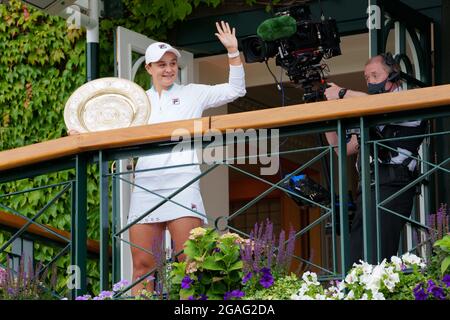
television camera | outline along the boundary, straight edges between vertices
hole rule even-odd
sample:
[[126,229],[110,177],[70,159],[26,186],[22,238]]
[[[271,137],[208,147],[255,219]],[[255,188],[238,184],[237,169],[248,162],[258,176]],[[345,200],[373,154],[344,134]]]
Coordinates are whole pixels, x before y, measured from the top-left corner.
[[312,21],[310,7],[304,5],[298,5],[283,9],[277,13],[275,17],[263,21],[257,29],[257,35],[248,37],[242,40],[242,48],[246,63],[267,62],[271,58],[275,57],[277,65],[286,70],[290,80],[304,89],[304,102],[310,102],[324,100],[324,93],[326,86],[324,72],[327,68],[326,64],[322,63],[322,59],[328,59],[341,54],[340,43],[340,38],[337,27],[336,20],[330,18],[326,20],[322,14],[321,21]]

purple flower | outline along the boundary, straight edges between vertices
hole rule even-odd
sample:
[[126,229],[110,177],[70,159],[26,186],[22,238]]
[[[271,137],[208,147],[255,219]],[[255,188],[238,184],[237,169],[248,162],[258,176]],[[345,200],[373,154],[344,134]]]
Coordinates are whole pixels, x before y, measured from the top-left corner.
[[260,272],[264,275],[270,274],[271,276],[271,270],[269,268],[265,267],[261,269]]
[[77,297],[76,298],[75,300],[90,300],[91,298],[91,296],[89,295],[86,295]]
[[99,295],[98,297],[103,300],[106,299],[112,299],[112,298],[114,294],[114,292],[110,291],[102,291]]
[[245,293],[239,290],[234,290],[230,292],[226,292],[224,295],[224,300],[230,300],[234,298],[239,299],[241,299],[245,294]]
[[422,283],[421,283],[417,285],[413,290],[415,298],[415,300],[426,300],[428,296],[428,295],[425,291],[423,287]]
[[129,285],[129,281],[125,280],[122,280],[118,282],[119,283],[114,284],[113,289],[114,292],[120,291],[121,290]]
[[188,300],[206,300],[208,299],[207,295],[203,294],[202,293],[198,299],[194,296],[190,296],[189,295]]
[[428,282],[428,292],[432,294],[433,294],[434,297],[439,300],[445,300],[445,294],[442,288],[441,287],[436,285],[433,280],[430,279]]
[[280,266],[282,265],[285,259],[285,247],[284,243],[285,239],[285,233],[283,229],[280,233],[279,240],[278,253],[276,261],[276,263]]
[[446,274],[443,278],[442,281],[447,285],[445,286],[450,287],[450,274]]
[[262,275],[260,281],[259,281],[262,286],[267,289],[268,288],[272,286],[274,282],[274,279],[270,271],[270,269],[266,268],[262,268],[261,271]]
[[182,289],[189,289],[191,285],[193,282],[193,281],[189,276],[185,276],[182,281],[181,286]]
[[212,251],[215,253],[217,253],[221,252],[220,248],[216,248]]
[[252,272],[248,272],[244,277],[242,281],[243,284],[246,284],[252,277]]
[[5,269],[1,268],[0,269],[0,285],[4,282],[6,282],[7,277],[7,273]]
[[446,296],[444,292],[443,288],[439,287],[440,286],[436,286],[431,290],[430,290],[434,297],[439,300],[445,300],[446,298]]
[[285,255],[286,255],[286,264],[284,267],[286,270],[287,272],[290,267],[295,248],[295,244],[296,236],[295,230],[294,230],[291,225],[290,230],[288,237],[288,240],[287,247]]
[[154,276],[150,275],[144,279],[146,280],[144,281],[150,282],[155,280],[156,278]]

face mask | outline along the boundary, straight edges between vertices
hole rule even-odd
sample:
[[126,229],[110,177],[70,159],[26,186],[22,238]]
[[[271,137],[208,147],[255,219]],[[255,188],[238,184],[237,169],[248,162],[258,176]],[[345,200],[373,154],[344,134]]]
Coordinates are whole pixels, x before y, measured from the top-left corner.
[[388,79],[385,80],[379,83],[371,84],[373,83],[368,83],[368,94],[372,95],[373,94],[377,94],[384,93],[386,92],[385,88],[386,82],[387,84]]

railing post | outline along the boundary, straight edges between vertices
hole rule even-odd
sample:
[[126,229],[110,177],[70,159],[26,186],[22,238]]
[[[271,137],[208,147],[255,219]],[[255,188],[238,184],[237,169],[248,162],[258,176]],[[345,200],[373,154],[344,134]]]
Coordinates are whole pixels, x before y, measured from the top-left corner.
[[330,158],[329,166],[330,178],[330,202],[332,214],[331,218],[332,226],[332,249],[333,271],[336,275],[338,264],[338,252],[336,242],[337,238],[336,233],[336,207],[335,188],[334,184],[335,180],[334,157],[334,146],[330,146],[329,150]]
[[116,283],[121,280],[121,261],[120,242],[115,235],[119,232],[121,224],[120,223],[120,213],[119,206],[120,208],[119,199],[120,190],[119,192],[120,185],[117,180],[116,176],[114,174],[117,167],[115,166],[112,170],[112,232],[113,233],[112,240],[112,274],[113,282]]
[[369,139],[369,127],[365,124],[365,120],[362,116],[360,119],[360,172],[361,177],[360,181],[362,200],[362,210],[363,232],[363,243],[364,261],[371,263],[373,262],[372,238],[370,214],[371,214],[371,187],[370,164],[370,148],[367,142]]
[[108,169],[108,161],[105,159],[103,151],[99,151],[99,155],[100,195],[100,288],[102,291],[110,289],[109,286],[109,206]]
[[[73,266],[76,265],[76,254],[75,256],[76,251],[75,247],[76,247],[75,243],[76,225],[76,218],[75,220],[76,213],[76,182],[72,180],[71,185],[71,237],[70,241],[71,247],[70,253],[71,257],[71,263],[69,263]],[[72,300],[76,299],[76,288],[72,287],[70,295]]]
[[380,196],[379,173],[379,156],[378,150],[379,146],[376,142],[374,145],[374,175],[375,187],[375,210],[376,232],[376,263],[379,263],[381,259],[381,234],[380,229],[381,231],[380,215],[381,211],[379,207],[380,200],[381,196]]
[[339,183],[340,223],[340,232],[341,254],[341,270],[342,274],[346,274],[350,267],[349,233],[348,220],[348,198],[347,163],[347,153],[346,130],[345,126],[342,122],[342,120],[338,120],[338,153]]
[[80,154],[76,156],[76,171],[75,212],[75,224],[72,226],[75,227],[74,233],[74,248],[75,266],[77,266],[78,273],[76,274],[79,285],[75,290],[76,297],[87,293],[87,165],[88,163],[86,154]]

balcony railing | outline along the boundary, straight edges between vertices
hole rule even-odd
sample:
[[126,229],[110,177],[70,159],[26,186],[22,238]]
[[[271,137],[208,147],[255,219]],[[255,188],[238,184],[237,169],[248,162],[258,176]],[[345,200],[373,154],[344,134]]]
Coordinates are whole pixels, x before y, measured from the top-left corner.
[[[279,138],[297,137],[300,141],[304,137],[335,130],[338,134],[338,144],[334,146],[318,143],[286,150],[268,151],[267,155],[283,157],[302,153],[302,163],[276,181],[247,171],[234,164],[235,157],[213,163],[199,176],[169,196],[162,197],[159,206],[167,202],[174,202],[172,198],[195,181],[210,173],[220,166],[225,166],[266,184],[268,188],[236,212],[221,212],[214,217],[207,213],[207,218],[210,223],[221,230],[229,229],[247,236],[244,231],[233,227],[232,220],[275,190],[297,198],[320,211],[320,215],[306,226],[296,231],[296,238],[304,237],[314,228],[331,224],[330,249],[331,260],[325,265],[320,265],[300,256],[294,257],[303,263],[319,270],[324,278],[341,278],[350,267],[349,246],[348,200],[350,165],[346,152],[346,133],[348,129],[360,128],[361,176],[361,184],[364,225],[364,249],[366,259],[372,258],[369,249],[374,241],[379,244],[379,229],[373,239],[369,236],[370,180],[369,154],[372,149],[376,161],[378,150],[388,147],[385,140],[370,140],[367,129],[376,125],[412,120],[430,120],[450,116],[450,85],[380,95],[314,103],[196,119],[76,135],[0,152],[0,184],[18,182],[10,193],[0,195],[0,209],[25,220],[23,226],[4,243],[0,243],[0,257],[4,258],[11,243],[24,234],[32,226],[43,230],[67,244],[62,251],[55,255],[55,260],[64,255],[70,249],[70,263],[78,267],[79,286],[73,289],[72,297],[83,294],[87,291],[87,235],[88,203],[88,167],[93,163],[98,165],[98,178],[100,208],[96,211],[90,210],[89,214],[97,214],[100,218],[100,289],[107,290],[120,276],[120,259],[122,244],[134,245],[123,237],[132,224],[123,227],[119,213],[119,182],[129,183],[139,188],[130,177],[133,172],[126,170],[119,171],[119,166],[111,166],[112,162],[152,154],[170,152],[177,142],[170,140],[174,131],[182,129],[192,137],[189,143],[195,143],[197,138],[213,131],[225,135],[228,129],[279,129]],[[318,164],[325,158],[323,179],[329,178],[329,204],[318,203],[287,189],[283,185],[290,177]],[[404,188],[400,193],[438,174],[450,172],[445,167],[450,158],[438,163],[430,158],[430,146],[439,154],[439,146],[435,145],[436,138],[450,133],[433,131],[423,135],[426,139],[422,146],[422,156],[413,158],[421,165],[421,173],[414,182]],[[71,233],[64,237],[39,221],[57,201],[64,201],[64,205],[71,213]],[[21,212],[19,203],[12,208],[10,199],[19,195],[28,194],[45,189],[55,190],[55,198],[47,203],[31,219],[28,212]],[[432,206],[426,185],[421,192],[424,199],[422,209],[417,204],[416,213],[410,218],[402,217],[412,229],[426,230],[424,214],[429,214]],[[51,184],[37,183],[31,188],[21,189],[20,180],[35,181],[38,177],[68,170],[74,172],[67,181],[57,181]],[[399,214],[385,208],[387,203],[398,195],[394,195],[381,201],[376,199],[377,222],[380,214]],[[378,195],[379,183],[377,177],[378,164],[375,160],[375,188]],[[157,207],[148,210],[144,215],[150,215]],[[338,231],[335,223],[338,218],[340,222]],[[202,149],[208,146],[201,141]],[[340,204],[336,205],[335,193]],[[379,245],[376,256],[380,257]],[[109,250],[112,243],[112,258]],[[223,146],[228,144],[223,138]],[[335,160],[335,150],[338,156]]]

